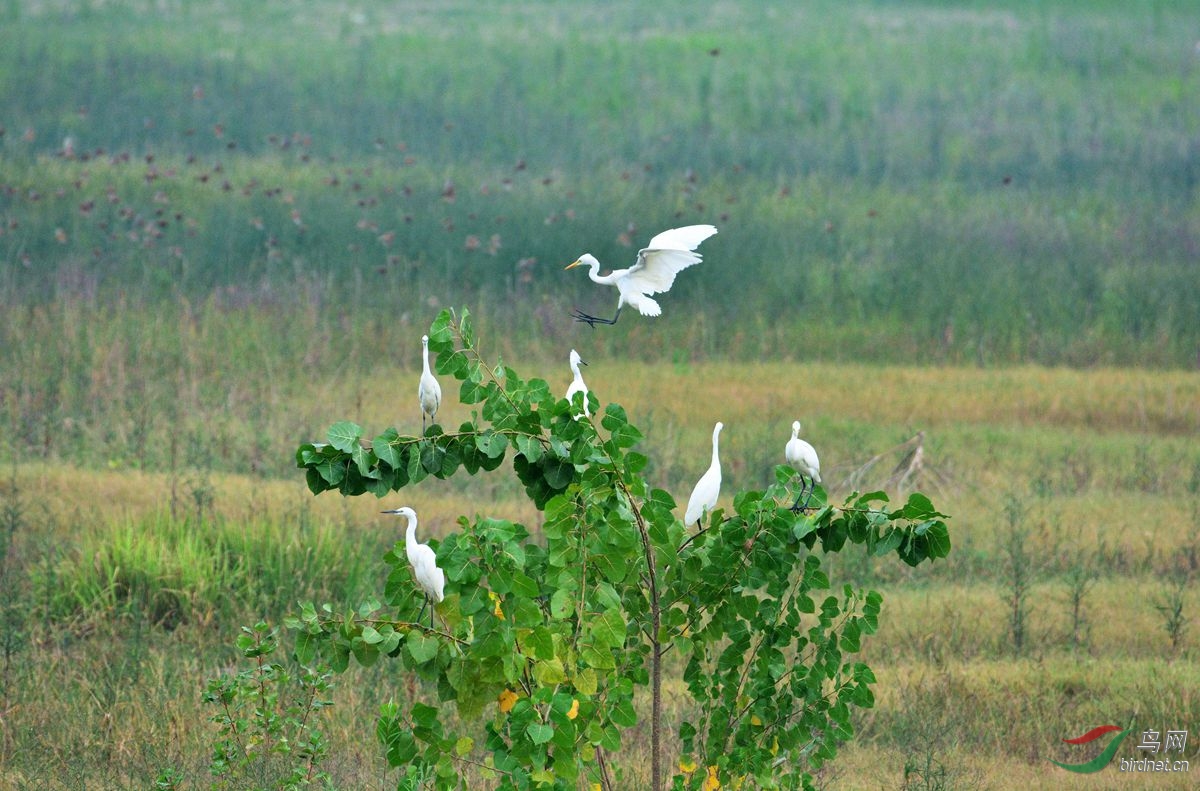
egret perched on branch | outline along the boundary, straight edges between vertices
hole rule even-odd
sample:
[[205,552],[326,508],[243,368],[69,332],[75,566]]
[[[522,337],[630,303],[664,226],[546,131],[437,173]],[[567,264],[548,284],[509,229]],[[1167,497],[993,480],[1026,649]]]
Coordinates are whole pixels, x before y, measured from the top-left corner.
[[422,415],[422,434],[424,434],[426,415],[432,423],[439,408],[441,399],[441,387],[431,372],[429,363],[428,336],[423,334],[422,338],[423,354],[423,370],[420,380],[418,394]]
[[644,316],[657,316],[661,314],[661,306],[647,295],[668,291],[680,271],[701,261],[701,255],[694,251],[702,241],[718,232],[712,225],[694,225],[664,231],[651,239],[647,247],[639,251],[635,264],[627,269],[617,269],[604,276],[599,275],[599,262],[594,256],[585,253],[565,269],[582,265],[589,266],[589,278],[596,283],[616,286],[619,292],[617,311],[611,320],[585,314],[577,309],[571,315],[578,321],[585,322],[594,328],[597,323],[611,325],[616,323],[625,304],[632,305]]
[[[800,421],[794,421],[792,425],[792,436],[785,446],[785,458],[787,462],[799,475],[801,479],[801,491],[791,510],[796,511],[806,508],[811,497],[815,484],[821,482],[819,457],[812,445],[798,436],[801,429]],[[800,499],[805,496],[805,489],[807,484],[807,495],[804,505],[800,506]]]
[[417,583],[424,593],[425,600],[417,621],[423,616],[425,606],[430,606],[431,618],[430,624],[433,629],[433,605],[443,601],[444,595],[445,576],[443,570],[437,566],[435,553],[428,545],[417,543],[415,534],[418,521],[414,510],[407,506],[396,509],[383,511],[380,513],[404,516],[407,520],[407,527],[405,537],[407,559],[412,566]]
[[[576,393],[582,393],[583,409],[583,415],[590,417],[588,402],[588,389],[580,373],[579,365],[588,365],[581,358],[576,350],[572,349],[569,357],[570,367],[573,374],[573,380],[566,393],[566,399],[573,404],[573,399]],[[579,420],[580,415],[576,414],[574,419]]]
[[699,522],[705,514],[715,508],[719,496],[722,477],[718,452],[718,440],[719,434],[723,427],[723,423],[716,422],[712,437],[712,458],[710,466],[697,483],[689,499],[685,513],[684,524],[689,525]]

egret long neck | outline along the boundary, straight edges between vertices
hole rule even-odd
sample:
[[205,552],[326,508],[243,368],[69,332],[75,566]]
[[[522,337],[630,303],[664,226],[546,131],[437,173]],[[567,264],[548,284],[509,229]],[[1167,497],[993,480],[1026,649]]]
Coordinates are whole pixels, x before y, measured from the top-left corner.
[[405,536],[406,548],[410,553],[418,545],[415,537],[415,532],[417,525],[417,519],[414,515],[408,518],[408,523]]
[[713,467],[719,467],[719,455],[718,451],[719,439],[719,431],[714,431],[713,438],[712,461],[711,463]]
[[425,374],[430,374],[429,355],[428,344],[423,345],[423,370]]
[[594,260],[589,263],[589,278],[594,282],[599,284],[610,285],[615,282],[615,272],[605,276],[599,274],[600,265],[598,261]]

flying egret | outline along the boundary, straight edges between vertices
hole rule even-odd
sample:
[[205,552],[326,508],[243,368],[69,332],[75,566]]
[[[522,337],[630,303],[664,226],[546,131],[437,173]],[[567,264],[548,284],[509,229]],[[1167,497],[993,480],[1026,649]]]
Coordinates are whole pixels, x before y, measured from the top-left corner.
[[684,523],[688,525],[699,522],[706,513],[714,509],[720,492],[721,480],[721,471],[718,450],[718,440],[719,434],[723,427],[723,423],[716,422],[712,437],[712,460],[709,468],[698,481],[689,499],[685,514]]
[[[819,457],[812,445],[798,436],[801,429],[800,421],[794,421],[792,425],[792,436],[785,446],[785,458],[787,462],[799,475],[801,479],[801,491],[791,510],[796,511],[806,508],[815,484],[821,482]],[[805,496],[805,489],[807,485],[807,491],[804,506],[800,506],[800,498]]]
[[569,269],[582,265],[589,266],[589,278],[596,283],[616,286],[619,292],[617,311],[611,320],[585,314],[577,309],[571,314],[577,321],[585,322],[594,328],[597,323],[611,325],[616,323],[624,305],[630,304],[645,316],[657,316],[661,314],[661,306],[647,295],[668,291],[680,271],[701,261],[701,255],[694,251],[702,241],[718,232],[713,225],[694,225],[664,231],[651,239],[647,247],[639,251],[635,264],[627,269],[617,269],[604,276],[599,275],[599,262],[594,256],[586,253],[564,269]]
[[423,357],[423,371],[419,382],[418,396],[422,414],[422,434],[424,434],[426,415],[432,423],[439,408],[441,399],[441,389],[438,382],[431,372],[429,362],[428,335],[422,335]]
[[445,574],[437,565],[435,552],[426,544],[421,544],[416,541],[415,533],[418,521],[415,511],[411,508],[407,506],[384,511],[380,513],[404,516],[408,521],[405,535],[406,555],[413,569],[416,580],[424,594],[425,600],[417,620],[419,624],[426,605],[430,606],[431,618],[430,624],[433,629],[433,605],[443,601],[444,596]]
[[[576,393],[583,393],[583,415],[590,417],[588,402],[588,389],[582,377],[579,366],[587,364],[573,348],[569,357],[570,367],[573,374],[573,380],[566,393],[566,399],[573,404],[573,399]],[[575,420],[579,419],[581,415],[575,414]]]

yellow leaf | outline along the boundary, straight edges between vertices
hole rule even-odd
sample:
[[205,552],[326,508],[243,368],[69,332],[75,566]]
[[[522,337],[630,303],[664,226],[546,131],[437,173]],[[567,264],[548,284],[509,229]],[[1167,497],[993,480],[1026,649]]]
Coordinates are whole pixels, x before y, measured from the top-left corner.
[[489,598],[494,602],[493,614],[498,618],[502,620],[505,618],[501,606],[501,599],[499,595],[493,591],[488,591]]
[[714,765],[707,768],[707,776],[702,786],[702,791],[716,791],[722,787],[717,777],[718,767]]
[[679,767],[680,771],[689,774],[693,772],[697,769],[697,764],[688,756],[683,756],[679,762]]
[[602,791],[602,787],[600,783],[595,782],[590,784],[589,791]]
[[756,726],[760,726],[763,724],[761,719],[756,715],[752,715],[750,721],[752,725]]
[[511,711],[518,698],[517,694],[511,690],[505,689],[500,694],[498,699],[499,709],[502,713],[507,713]]
[[579,710],[579,703],[578,699],[573,699],[572,705],[566,715],[570,720],[574,720],[578,716]]

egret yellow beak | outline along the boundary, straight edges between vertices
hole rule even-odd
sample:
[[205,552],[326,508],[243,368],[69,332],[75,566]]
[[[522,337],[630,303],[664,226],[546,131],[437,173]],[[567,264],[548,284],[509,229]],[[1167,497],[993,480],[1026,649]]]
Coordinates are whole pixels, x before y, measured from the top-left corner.
[[572,263],[568,265],[564,268],[564,271],[568,269],[574,268],[582,263],[580,260],[577,260]]

